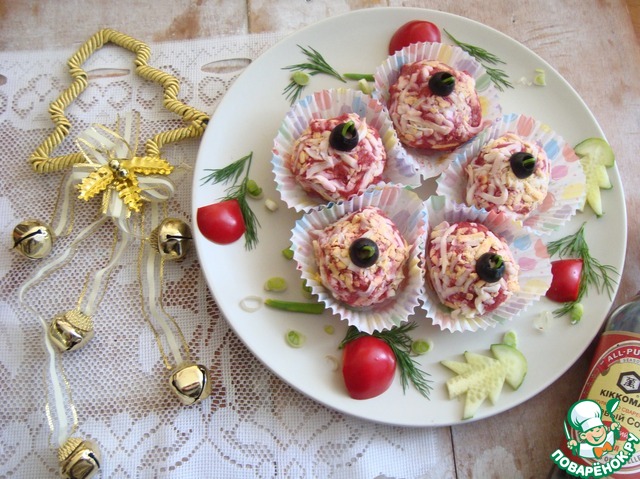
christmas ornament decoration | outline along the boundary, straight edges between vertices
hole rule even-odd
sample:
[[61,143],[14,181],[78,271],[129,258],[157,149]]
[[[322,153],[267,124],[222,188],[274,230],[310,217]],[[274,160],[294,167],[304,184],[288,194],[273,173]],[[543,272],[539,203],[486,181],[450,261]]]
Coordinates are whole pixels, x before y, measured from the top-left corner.
[[141,218],[138,235],[146,239],[140,246],[138,262],[138,279],[141,292],[141,307],[144,317],[153,333],[165,366],[170,373],[169,380],[170,388],[183,405],[190,405],[199,402],[209,397],[211,393],[210,375],[207,369],[192,360],[189,346],[177,322],[163,307],[163,289],[165,262],[180,259],[184,256],[192,240],[190,227],[183,221],[175,218],[166,218],[166,204],[162,205],[155,203],[149,206],[150,225],[158,225],[146,236],[146,222]]
[[111,29],[102,29],[92,36],[68,61],[69,70],[74,82],[50,105],[49,111],[55,126],[54,130],[35,150],[29,158],[32,167],[36,172],[45,173],[65,169],[76,163],[84,163],[86,159],[80,151],[55,157],[50,156],[66,137],[71,127],[71,123],[65,115],[65,110],[88,86],[88,75],[81,67],[93,53],[108,43],[112,43],[135,53],[135,72],[143,78],[160,84],[164,89],[163,104],[168,110],[181,116],[188,126],[159,133],[145,143],[145,155],[158,158],[163,145],[189,138],[195,138],[201,136],[209,119],[208,115],[178,100],[179,80],[172,75],[147,65],[152,52],[148,45],[127,35]]
[[165,218],[152,232],[150,236],[150,244],[161,256],[165,260],[179,260],[185,257],[190,248],[192,237],[191,229],[187,223],[177,218]]
[[89,169],[77,187],[80,192],[79,198],[87,201],[101,193],[108,195],[104,200],[105,204],[117,203],[111,207],[120,210],[127,208],[134,212],[140,212],[143,204],[142,192],[146,187],[153,188],[154,184],[149,184],[145,175],[169,175],[173,170],[173,166],[162,158],[149,156],[137,157],[131,149],[127,141],[116,133],[98,125],[84,132],[78,143],[82,148]]
[[18,224],[13,231],[13,237],[14,249],[29,259],[40,259],[46,257],[51,251],[53,246],[54,236],[49,226],[37,220],[25,220]]
[[210,396],[211,392],[211,384],[208,370],[204,366],[187,362],[177,367],[172,373],[170,377],[170,384],[174,392],[182,403],[186,405],[190,405],[200,401]]
[[65,479],[89,479],[95,477],[100,471],[101,456],[97,445],[93,441],[83,440],[73,437],[68,439],[62,447],[58,451],[58,457],[61,475]]
[[79,349],[83,346],[94,336],[93,323],[91,317],[86,315],[78,310],[73,310],[56,315],[50,324],[48,333],[52,343],[61,351],[70,351]]
[[[169,388],[185,406],[207,399],[211,392],[210,376],[206,367],[193,361],[187,342],[177,322],[164,310],[162,289],[165,261],[184,259],[193,239],[187,222],[168,215],[167,203],[176,191],[171,176],[176,167],[160,154],[163,146],[202,135],[209,119],[207,114],[185,104],[178,99],[179,81],[174,76],[147,65],[152,52],[146,44],[115,30],[103,29],[91,37],[68,61],[72,82],[49,107],[54,129],[28,158],[34,171],[42,174],[64,171],[65,175],[59,189],[51,226],[39,220],[24,220],[13,231],[14,249],[28,259],[46,259],[18,289],[19,302],[42,327],[47,361],[45,372],[46,415],[58,452],[61,476],[70,479],[89,479],[100,472],[101,457],[96,443],[72,436],[78,428],[78,417],[60,355],[84,347],[94,335],[94,317],[107,291],[111,273],[134,243],[140,242],[138,271],[142,315],[153,331],[163,361],[169,372]],[[155,135],[144,143],[143,152],[138,151],[139,114],[118,112],[115,128],[95,124],[79,134],[75,141],[76,151],[56,157],[55,152],[69,134],[72,126],[64,111],[88,86],[88,76],[81,66],[91,55],[109,42],[135,53],[135,73],[163,87],[163,106],[183,119],[184,125]],[[47,322],[46,305],[28,300],[29,292],[71,261],[83,242],[97,239],[97,232],[110,227],[114,231],[110,254],[102,268],[87,272],[86,280],[74,307],[56,314]],[[101,198],[95,220],[80,230],[64,249],[49,257],[55,251],[54,238],[72,234],[75,203],[95,204],[94,198]],[[169,350],[173,361],[164,353]],[[103,251],[104,247],[90,250]]]

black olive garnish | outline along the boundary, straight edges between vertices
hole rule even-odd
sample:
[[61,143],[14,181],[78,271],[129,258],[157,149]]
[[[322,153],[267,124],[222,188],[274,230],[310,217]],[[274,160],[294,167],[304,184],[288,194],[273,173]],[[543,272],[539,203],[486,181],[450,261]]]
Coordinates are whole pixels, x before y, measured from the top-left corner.
[[511,168],[515,176],[520,179],[524,179],[532,175],[535,170],[536,164],[536,158],[529,153],[525,152],[519,152],[512,154],[509,160]]
[[352,151],[357,145],[359,140],[358,133],[354,121],[348,121],[348,122],[339,124],[330,132],[329,142],[330,146],[339,151]]
[[504,259],[500,255],[493,253],[486,253],[481,255],[476,262],[475,270],[479,277],[481,279],[489,283],[493,283],[499,281],[503,276],[505,269]]
[[372,240],[368,238],[359,238],[352,243],[349,250],[350,259],[356,266],[366,268],[375,264],[379,256],[379,250],[377,244]]
[[455,78],[450,72],[441,71],[432,75],[429,81],[428,85],[430,89],[435,95],[442,96],[447,96],[452,93],[455,87]]

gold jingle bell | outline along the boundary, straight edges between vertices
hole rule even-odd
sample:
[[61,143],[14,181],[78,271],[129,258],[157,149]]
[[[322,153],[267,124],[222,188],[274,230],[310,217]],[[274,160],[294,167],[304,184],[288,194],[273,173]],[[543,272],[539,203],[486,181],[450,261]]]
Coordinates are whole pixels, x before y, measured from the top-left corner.
[[58,451],[58,457],[62,479],[89,479],[95,476],[99,473],[100,469],[101,456],[97,444],[92,441],[75,438],[69,438],[65,443]]
[[94,336],[93,323],[90,317],[78,310],[74,310],[56,315],[49,326],[48,335],[55,346],[62,352],[76,350],[82,347]]
[[184,258],[188,252],[192,239],[192,233],[188,224],[180,219],[174,218],[166,218],[153,230],[150,236],[150,241],[151,245],[161,256],[164,260],[178,260]]
[[194,404],[209,397],[211,393],[211,387],[209,371],[204,366],[189,362],[186,362],[174,369],[170,378],[170,385],[173,391],[184,405],[189,405]]
[[30,259],[40,259],[45,257],[52,251],[54,236],[49,226],[37,220],[25,220],[18,224],[13,231],[13,238],[14,248],[23,255]]

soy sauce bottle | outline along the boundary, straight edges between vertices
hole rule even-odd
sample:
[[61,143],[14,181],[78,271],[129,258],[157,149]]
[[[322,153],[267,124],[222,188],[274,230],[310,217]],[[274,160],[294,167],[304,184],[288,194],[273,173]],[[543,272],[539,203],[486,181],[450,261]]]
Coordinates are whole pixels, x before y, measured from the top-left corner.
[[[622,305],[610,313],[596,348],[587,377],[578,401],[568,412],[565,423],[565,436],[560,448],[550,455],[554,465],[548,479],[579,477],[604,477],[620,479],[640,478],[640,292],[632,300]],[[578,403],[592,401],[599,405],[601,413],[599,419],[597,412],[582,423],[576,420]],[[589,436],[590,426],[605,428],[610,446],[595,448],[594,434]],[[567,445],[572,438],[576,442],[572,449]],[[594,412],[594,404],[588,404],[591,408]],[[605,445],[605,441],[597,446]]]

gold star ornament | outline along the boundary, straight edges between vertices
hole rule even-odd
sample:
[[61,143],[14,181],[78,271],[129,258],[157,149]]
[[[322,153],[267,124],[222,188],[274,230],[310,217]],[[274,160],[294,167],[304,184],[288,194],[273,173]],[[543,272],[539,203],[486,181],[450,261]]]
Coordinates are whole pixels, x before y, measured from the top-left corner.
[[162,158],[143,156],[145,157],[121,158],[109,158],[107,163],[96,165],[96,169],[83,179],[77,187],[80,191],[79,199],[88,200],[105,191],[110,189],[116,192],[119,198],[130,211],[140,212],[142,206],[141,189],[141,181],[144,185],[144,179],[139,180],[138,175],[169,175],[173,169],[172,165]]

